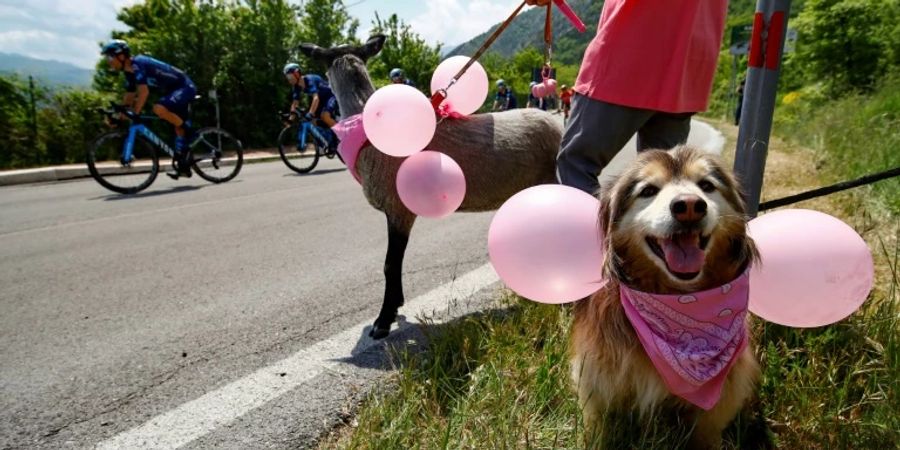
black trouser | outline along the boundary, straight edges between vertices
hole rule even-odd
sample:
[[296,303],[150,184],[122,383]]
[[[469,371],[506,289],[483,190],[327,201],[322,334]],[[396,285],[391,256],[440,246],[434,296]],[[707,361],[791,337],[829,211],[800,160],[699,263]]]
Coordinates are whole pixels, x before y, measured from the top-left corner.
[[686,142],[690,129],[690,120],[693,113],[668,113],[650,110],[633,108],[599,101],[576,93],[573,97],[571,113],[567,123],[557,160],[557,173],[560,183],[575,187],[593,195],[597,193],[600,186],[597,178],[602,170],[624,146],[636,132],[638,136],[637,147],[638,152],[649,149],[669,149]]

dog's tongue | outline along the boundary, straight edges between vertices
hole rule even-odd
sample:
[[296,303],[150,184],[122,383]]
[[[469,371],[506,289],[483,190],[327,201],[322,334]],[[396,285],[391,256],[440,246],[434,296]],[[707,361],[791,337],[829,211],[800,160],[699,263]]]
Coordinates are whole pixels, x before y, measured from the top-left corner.
[[666,263],[671,271],[679,273],[696,273],[701,271],[705,257],[705,253],[699,246],[700,238],[699,234],[694,233],[677,234],[667,239],[660,240],[661,247],[665,255]]

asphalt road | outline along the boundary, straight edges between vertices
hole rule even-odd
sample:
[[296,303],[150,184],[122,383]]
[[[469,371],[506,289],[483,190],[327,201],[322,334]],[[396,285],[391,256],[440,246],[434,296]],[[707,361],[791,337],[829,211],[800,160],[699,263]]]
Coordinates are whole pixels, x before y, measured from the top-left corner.
[[[91,179],[0,188],[0,448],[83,448],[125,441],[109,441],[156,419],[186,403],[219,392],[237,392],[257,373],[336,335],[359,350],[371,345],[362,332],[348,335],[346,330],[376,317],[383,293],[382,268],[387,240],[384,216],[367,205],[357,184],[337,160],[324,160],[312,174],[299,177],[278,162],[246,165],[235,180],[218,186],[196,178],[175,182],[162,175],[147,191],[135,196],[120,196],[106,191]],[[189,448],[292,448],[308,446],[321,432],[347,416],[349,405],[387,370],[381,344],[342,360],[341,367],[324,369],[253,409],[206,408],[181,410],[185,421],[200,413],[210,417],[204,430],[186,434],[179,445]],[[419,219],[413,231],[404,266],[406,299],[418,297],[486,265],[486,239],[491,213],[454,215],[442,220]],[[714,132],[697,126],[691,142],[714,147]],[[468,308],[477,309],[493,295],[498,283],[487,283]],[[410,327],[390,338],[392,345],[414,345]],[[172,446],[153,441],[131,441],[135,447]],[[615,166],[630,155],[624,151]]]
[[[162,177],[142,195],[126,197],[111,194],[91,180],[0,188],[0,432],[0,448],[90,446],[246,374],[377,315],[383,292],[382,268],[387,239],[384,216],[367,205],[356,183],[337,161],[324,161],[310,176],[296,176],[279,162],[246,165],[236,180],[217,186],[197,178],[175,181]],[[418,220],[408,249],[404,277],[407,298],[412,298],[486,263],[486,236],[491,214],[458,214],[443,220]],[[314,430],[294,430],[304,418],[288,407],[273,405],[280,417],[258,412],[261,422],[231,428],[263,428],[255,432],[235,430],[250,446],[294,446]],[[222,437],[215,446],[231,447],[232,437]]]

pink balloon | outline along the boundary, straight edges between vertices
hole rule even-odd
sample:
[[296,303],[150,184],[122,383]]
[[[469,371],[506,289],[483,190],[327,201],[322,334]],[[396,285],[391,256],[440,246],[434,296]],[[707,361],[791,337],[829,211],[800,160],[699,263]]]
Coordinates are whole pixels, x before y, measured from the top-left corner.
[[455,211],[461,204],[465,196],[466,184],[463,172],[459,165],[450,157],[440,152],[426,150],[415,154],[407,158],[401,165],[397,173],[396,183],[399,196],[404,205],[411,211],[420,216],[434,218],[444,217]]
[[557,86],[557,82],[555,79],[549,78],[543,81],[545,88],[546,95],[551,95],[556,92]]
[[401,84],[391,84],[377,90],[367,101],[363,110],[363,125],[368,139],[379,150],[389,155],[401,157],[408,156],[425,148],[433,137],[436,127],[435,114],[428,98],[418,90],[410,86]]
[[575,301],[590,295],[606,284],[602,279],[603,250],[601,233],[599,229],[599,200],[582,191],[564,185],[541,185],[526,189],[514,195],[503,204],[492,219],[488,239],[489,258],[495,270],[507,286],[520,295],[534,301],[553,304]]
[[750,221],[748,225],[748,233],[755,241],[761,256],[761,262],[751,269],[749,309],[755,314],[771,322],[794,327],[816,327],[831,324],[845,318],[858,309],[865,300],[873,286],[874,270],[871,252],[861,237],[848,225],[836,218],[820,212],[801,209],[789,209],[766,214]]
[[545,85],[541,83],[539,83],[531,87],[532,93],[532,95],[537,98],[542,98],[546,96],[547,94],[547,89]]
[[[488,93],[488,77],[483,67],[476,61],[467,70],[454,85],[447,90],[447,97],[441,105],[447,105],[449,109],[463,115],[468,115],[477,111],[484,103]],[[433,73],[431,84],[431,90],[432,94],[439,90],[447,87],[453,76],[469,61],[469,57],[463,56],[453,56],[440,63]]]

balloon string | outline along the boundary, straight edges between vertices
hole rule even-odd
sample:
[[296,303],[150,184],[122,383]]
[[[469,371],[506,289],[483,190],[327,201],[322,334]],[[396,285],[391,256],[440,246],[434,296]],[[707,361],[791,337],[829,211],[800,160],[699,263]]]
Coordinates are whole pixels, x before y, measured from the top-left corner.
[[552,11],[553,5],[548,3],[547,8],[546,14],[544,35],[545,49],[545,66],[549,66],[551,62],[552,54]]
[[[442,114],[441,104],[447,97],[447,92],[482,55],[511,23],[526,4],[524,0],[513,12],[492,34],[478,50],[450,81],[445,88],[437,90],[431,97],[431,103],[436,113],[443,118],[448,116],[448,112],[445,107]],[[550,72],[550,64],[552,57],[552,8],[554,3],[560,9],[578,31],[582,32],[586,31],[584,25],[565,0],[554,0],[552,4],[547,5],[544,34],[545,44],[545,66],[541,72],[549,74],[543,77],[548,77]]]
[[435,92],[432,97],[431,102],[436,112],[440,113],[439,106],[447,96],[446,91],[456,83],[463,75],[482,55],[493,43],[499,36],[512,22],[526,4],[524,0],[513,12],[494,32],[469,60],[456,74],[450,81],[446,87]]

